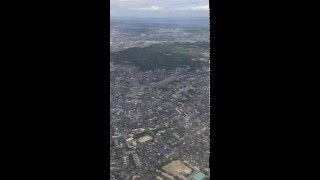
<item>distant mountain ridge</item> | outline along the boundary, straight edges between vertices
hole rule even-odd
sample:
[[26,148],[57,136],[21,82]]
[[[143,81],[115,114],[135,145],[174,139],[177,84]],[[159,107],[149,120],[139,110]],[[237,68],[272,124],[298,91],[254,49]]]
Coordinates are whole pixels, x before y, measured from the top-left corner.
[[193,26],[209,26],[209,17],[182,17],[176,18],[178,17],[172,18],[144,18],[120,17],[111,17],[110,20],[111,25],[115,25],[122,24],[130,25],[139,24],[145,26],[164,24],[173,25],[182,25]]

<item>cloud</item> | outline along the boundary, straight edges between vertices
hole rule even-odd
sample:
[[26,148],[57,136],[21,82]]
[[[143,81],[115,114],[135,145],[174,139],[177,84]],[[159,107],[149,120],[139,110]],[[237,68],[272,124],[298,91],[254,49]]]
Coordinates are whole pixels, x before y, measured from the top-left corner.
[[[144,2],[144,3],[147,1],[143,0],[115,0],[113,1],[126,2]],[[112,2],[113,0],[110,1]]]
[[145,17],[143,16],[152,17],[178,17],[176,16],[183,17],[205,17],[209,15],[209,8],[208,4],[209,0],[110,0],[110,8],[113,12],[110,14],[113,16],[121,16],[125,17],[127,16],[134,17],[132,16],[139,17]]
[[177,9],[184,10],[205,10],[205,11],[209,10],[209,5],[206,5],[202,6],[195,6],[191,7],[179,8]]
[[152,7],[148,7],[134,8],[128,8],[132,10],[147,11],[157,11],[163,9],[162,7],[156,6],[150,6]]

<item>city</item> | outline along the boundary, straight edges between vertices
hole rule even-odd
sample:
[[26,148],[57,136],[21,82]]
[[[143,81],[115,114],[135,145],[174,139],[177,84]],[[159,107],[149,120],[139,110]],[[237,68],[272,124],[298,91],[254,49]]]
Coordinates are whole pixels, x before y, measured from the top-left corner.
[[[110,179],[176,179],[195,180],[209,179],[210,175],[209,163],[210,151],[210,122],[209,99],[210,95],[209,40],[209,33],[208,26],[200,26],[168,24],[151,24],[141,27],[141,25],[132,23],[122,24],[118,22],[110,26],[111,36],[110,45],[112,53],[124,53],[126,49],[137,47],[146,48],[156,44],[164,44],[165,47],[178,42],[179,53],[193,55],[190,61],[201,64],[195,68],[189,67],[197,64],[194,63],[188,66],[176,67],[185,62],[177,63],[175,67],[165,65],[160,67],[149,65],[157,62],[140,63],[129,58],[120,63],[119,58],[110,61]],[[153,53],[151,57],[161,56]],[[146,56],[142,55],[137,58],[142,59]],[[188,48],[187,50],[181,48],[182,46]],[[200,43],[208,44],[204,46]],[[124,55],[119,57],[128,57]],[[170,59],[174,63],[173,59]]]

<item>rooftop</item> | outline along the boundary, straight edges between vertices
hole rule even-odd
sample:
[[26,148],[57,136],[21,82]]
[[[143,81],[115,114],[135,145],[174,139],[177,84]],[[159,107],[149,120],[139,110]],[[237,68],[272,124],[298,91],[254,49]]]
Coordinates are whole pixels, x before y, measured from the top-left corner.
[[202,180],[207,176],[201,172],[199,172],[192,178],[195,180]]

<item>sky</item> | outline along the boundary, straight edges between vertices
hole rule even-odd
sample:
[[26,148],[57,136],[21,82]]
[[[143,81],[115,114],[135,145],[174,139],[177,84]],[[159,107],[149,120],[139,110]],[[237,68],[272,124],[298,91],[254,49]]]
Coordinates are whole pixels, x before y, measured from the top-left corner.
[[110,0],[110,12],[111,18],[114,17],[209,17],[209,0]]

